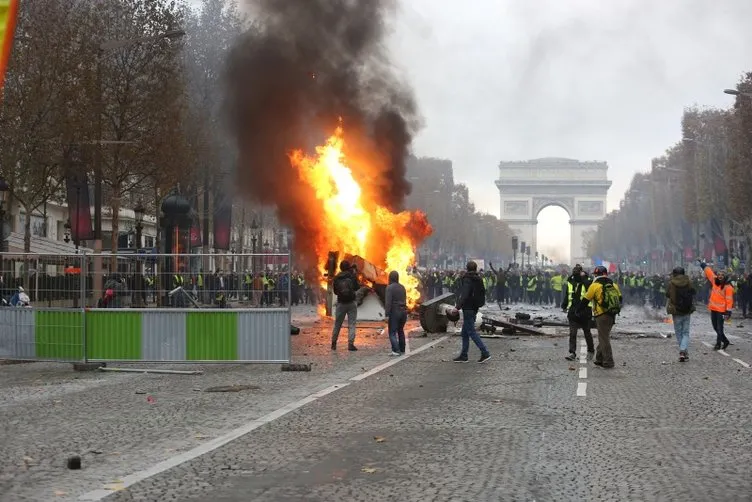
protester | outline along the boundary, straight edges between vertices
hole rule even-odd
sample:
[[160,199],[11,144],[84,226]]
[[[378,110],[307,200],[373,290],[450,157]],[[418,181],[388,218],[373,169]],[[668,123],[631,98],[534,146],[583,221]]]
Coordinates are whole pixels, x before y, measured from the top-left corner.
[[485,289],[482,281],[477,271],[477,264],[473,261],[469,261],[466,266],[466,271],[460,282],[460,288],[457,300],[456,309],[462,311],[463,319],[461,334],[462,342],[460,355],[456,357],[453,361],[459,363],[463,363],[468,362],[469,341],[471,338],[481,352],[481,356],[478,362],[483,364],[490,359],[491,355],[475,329],[475,323],[478,309],[485,304]]
[[720,270],[717,275],[704,261],[700,261],[700,265],[711,287],[707,306],[711,316],[711,322],[714,330],[717,336],[715,350],[726,349],[730,343],[724,332],[724,318],[728,319],[732,316],[733,300],[733,289],[727,280],[726,274]]
[[623,300],[621,292],[616,284],[608,276],[607,269],[603,266],[596,266],[594,270],[595,279],[586,292],[584,298],[591,302],[598,332],[598,345],[593,363],[598,366],[605,368],[614,368],[614,362],[610,340],[610,334],[615,322],[615,317],[619,314]]
[[404,329],[407,319],[407,296],[405,287],[399,283],[399,274],[397,270],[389,272],[389,284],[386,288],[385,293],[385,312],[387,323],[387,328],[392,350],[391,355],[394,356],[404,355],[405,351],[405,334]]
[[567,314],[569,325],[569,354],[564,358],[573,362],[576,358],[576,336],[578,330],[582,330],[586,341],[588,356],[591,360],[594,353],[594,341],[590,329],[592,313],[589,301],[585,298],[585,294],[592,282],[588,275],[578,263],[573,269],[572,274],[563,285],[563,299],[561,307]]
[[683,267],[675,267],[672,272],[672,276],[666,292],[667,302],[667,313],[672,315],[673,325],[675,334],[679,348],[679,362],[686,362],[689,358],[688,350],[690,335],[690,322],[691,314],[695,311],[694,298],[696,292],[692,284]]
[[333,286],[334,292],[337,297],[337,303],[335,313],[335,321],[332,334],[331,350],[336,350],[339,334],[345,318],[347,316],[348,324],[348,351],[358,351],[355,345],[357,313],[357,292],[360,288],[354,269],[348,261],[343,260],[340,265],[340,271],[333,280]]

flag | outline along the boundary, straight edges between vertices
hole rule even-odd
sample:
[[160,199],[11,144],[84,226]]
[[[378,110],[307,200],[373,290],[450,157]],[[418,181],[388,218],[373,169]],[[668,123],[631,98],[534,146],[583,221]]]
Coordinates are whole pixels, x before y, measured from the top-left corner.
[[18,12],[18,4],[19,0],[0,0],[0,92],[3,87],[5,73],[10,60],[16,21]]
[[80,147],[71,144],[64,153],[64,162],[67,202],[71,228],[71,238],[77,243],[94,238],[92,227],[92,221],[90,207],[88,182]]
[[215,204],[213,222],[214,237],[213,248],[220,250],[230,250],[231,231],[232,201],[230,196],[226,194],[221,194],[217,193],[215,200]]

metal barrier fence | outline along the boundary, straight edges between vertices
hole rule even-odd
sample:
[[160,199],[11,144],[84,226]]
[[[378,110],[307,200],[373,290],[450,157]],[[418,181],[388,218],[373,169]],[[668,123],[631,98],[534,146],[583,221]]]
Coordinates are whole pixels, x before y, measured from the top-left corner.
[[159,254],[131,253],[91,255],[83,253],[72,255],[3,254],[0,272],[0,358],[63,361],[290,362],[290,300],[299,301],[306,288],[297,273],[290,269],[290,253],[240,254]]

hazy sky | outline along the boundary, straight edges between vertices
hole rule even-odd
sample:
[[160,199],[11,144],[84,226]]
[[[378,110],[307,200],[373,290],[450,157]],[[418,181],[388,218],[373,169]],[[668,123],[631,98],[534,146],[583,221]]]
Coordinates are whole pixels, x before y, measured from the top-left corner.
[[[478,208],[499,215],[499,195],[494,183],[498,162],[551,156],[607,161],[613,185],[609,194],[609,210],[616,208],[634,172],[649,170],[651,160],[680,138],[680,119],[684,106],[696,104],[726,107],[734,101],[721,90],[735,85],[743,71],[752,71],[752,0],[474,0],[470,1],[402,0],[392,42],[396,59],[415,88],[426,123],[415,144],[416,154],[452,158],[456,179],[467,183]],[[546,210],[539,220],[539,239],[543,246],[570,238],[565,211]]]
[[[467,183],[477,208],[499,216],[499,194],[494,184],[498,162],[553,156],[607,161],[613,185],[609,194],[609,210],[616,208],[634,172],[649,170],[651,158],[659,155],[680,138],[680,118],[685,105],[729,106],[733,100],[721,90],[735,85],[743,71],[752,69],[752,0],[401,0],[390,41],[395,63],[415,88],[425,125],[415,142],[415,154],[452,159],[456,180]],[[539,242],[543,248],[569,239],[568,219],[563,210],[546,209],[539,220]]]

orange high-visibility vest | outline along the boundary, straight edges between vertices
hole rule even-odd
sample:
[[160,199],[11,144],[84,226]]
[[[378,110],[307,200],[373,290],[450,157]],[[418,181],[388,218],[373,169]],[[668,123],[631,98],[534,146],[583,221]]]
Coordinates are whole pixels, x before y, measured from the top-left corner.
[[731,311],[733,307],[733,287],[729,284],[724,284],[723,287],[716,285],[715,280],[716,276],[710,267],[705,267],[704,271],[707,279],[710,281],[711,289],[708,305],[708,310],[718,312],[722,312]]

